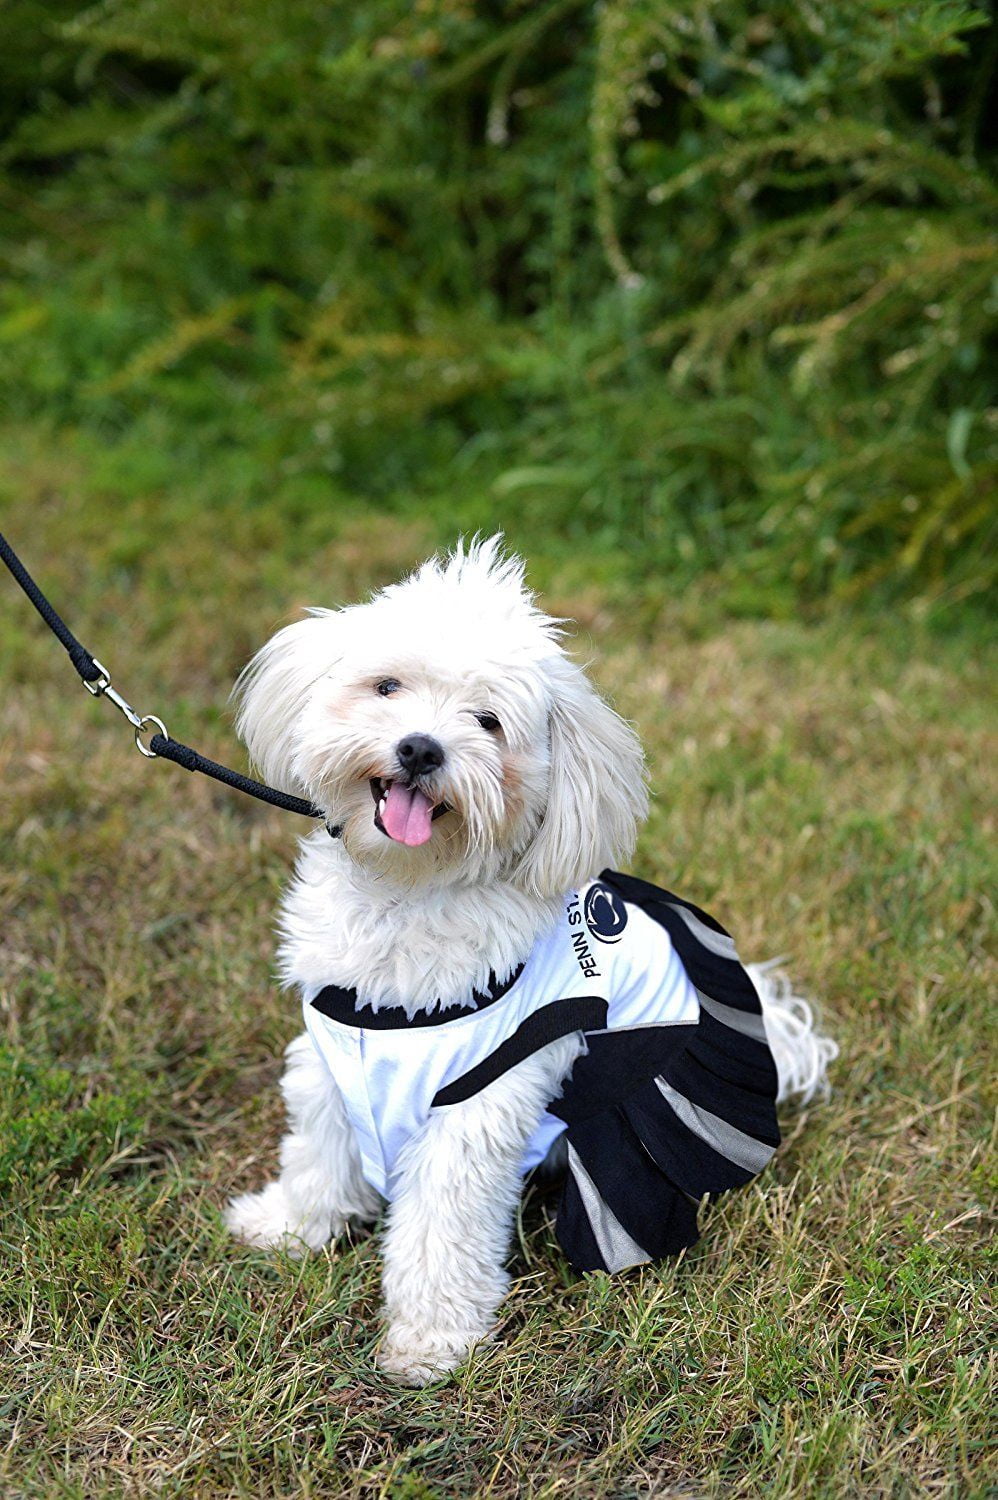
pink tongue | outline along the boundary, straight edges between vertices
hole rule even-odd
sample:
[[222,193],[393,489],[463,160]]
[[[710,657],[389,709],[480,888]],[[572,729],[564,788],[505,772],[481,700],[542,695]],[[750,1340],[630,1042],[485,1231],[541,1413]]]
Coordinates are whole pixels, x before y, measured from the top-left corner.
[[381,817],[384,828],[392,839],[409,846],[418,846],[430,839],[433,805],[423,793],[416,789],[404,786],[396,781],[390,787]]

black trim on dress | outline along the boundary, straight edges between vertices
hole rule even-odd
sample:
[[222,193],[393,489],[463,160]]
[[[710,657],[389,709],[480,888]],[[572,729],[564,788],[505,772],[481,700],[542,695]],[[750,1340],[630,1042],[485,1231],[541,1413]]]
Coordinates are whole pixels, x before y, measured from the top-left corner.
[[429,1012],[421,1010],[410,1016],[402,1006],[374,1008],[369,1003],[359,1003],[357,990],[333,985],[325,986],[309,1003],[320,1013],[337,1022],[355,1027],[376,1030],[401,1029],[439,1025],[480,1012],[504,997],[520,977],[524,967],[521,962],[502,983],[491,973],[487,992],[473,991],[471,1004],[454,1006]]
[[431,1103],[431,1107],[450,1105],[468,1099],[544,1046],[574,1032],[597,1030],[607,1025],[608,1004],[605,999],[592,996],[564,997],[548,1004],[528,1016],[515,1031],[490,1054],[467,1072],[438,1091]]

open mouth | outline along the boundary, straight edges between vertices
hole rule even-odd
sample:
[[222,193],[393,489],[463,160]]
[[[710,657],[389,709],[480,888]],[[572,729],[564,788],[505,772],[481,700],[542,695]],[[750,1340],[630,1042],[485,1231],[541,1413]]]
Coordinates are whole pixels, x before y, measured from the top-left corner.
[[433,821],[452,809],[446,802],[433,803],[417,786],[387,778],[371,778],[369,783],[375,805],[374,824],[381,832],[395,841],[411,847],[416,847],[426,842],[431,836]]

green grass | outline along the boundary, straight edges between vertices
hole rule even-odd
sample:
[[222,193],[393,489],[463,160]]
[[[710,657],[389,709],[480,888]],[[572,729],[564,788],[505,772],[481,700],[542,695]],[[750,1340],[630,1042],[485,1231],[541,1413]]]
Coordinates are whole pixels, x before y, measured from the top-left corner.
[[[680,1261],[615,1278],[575,1278],[557,1254],[541,1198],[525,1203],[499,1338],[452,1381],[422,1392],[398,1391],[376,1374],[378,1253],[368,1237],[302,1264],[236,1246],[223,1235],[217,1210],[231,1190],[259,1183],[271,1169],[282,1122],[275,1091],[281,1047],[300,1027],[295,1004],[271,979],[273,908],[294,854],[295,820],[135,754],[123,720],[81,693],[63,656],[10,583],[0,579],[0,1225],[0,1491],[6,1496],[526,1496],[987,1495],[995,1469],[988,1446],[994,1330],[986,1297],[985,1216],[994,1188],[987,1086],[993,1054],[994,719],[987,702],[995,660],[979,622],[932,635],[909,614],[723,623],[708,587],[631,597],[627,561],[585,539],[559,537],[540,507],[513,526],[549,608],[581,619],[579,649],[646,741],[656,797],[634,868],[703,901],[734,929],[745,956],[783,954],[842,1044],[832,1103],[788,1121],[788,1143],[758,1184],[711,1207],[702,1244]],[[418,560],[447,530],[442,508],[377,515],[353,496],[299,486],[247,459],[200,468],[180,454],[23,431],[0,433],[1,526],[132,701],[208,753],[241,765],[224,706],[229,685],[252,648],[305,603],[346,601]],[[463,524],[495,524],[488,496],[463,495]]]

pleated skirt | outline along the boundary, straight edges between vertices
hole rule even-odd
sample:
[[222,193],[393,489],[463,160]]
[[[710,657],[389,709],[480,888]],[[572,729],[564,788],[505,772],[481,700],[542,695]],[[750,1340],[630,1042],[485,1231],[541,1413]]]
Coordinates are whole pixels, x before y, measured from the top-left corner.
[[767,1163],[780,1142],[775,1106],[777,1078],[757,993],[726,931],[710,916],[678,896],[630,876],[604,870],[599,879],[664,927],[700,998],[699,1024],[587,1033],[588,1053],[579,1059],[560,1098],[548,1110],[566,1122],[567,1170],[555,1231],[566,1256],[576,1269],[613,1271],[675,1254],[698,1240],[698,1208],[702,1199],[749,1183]]

